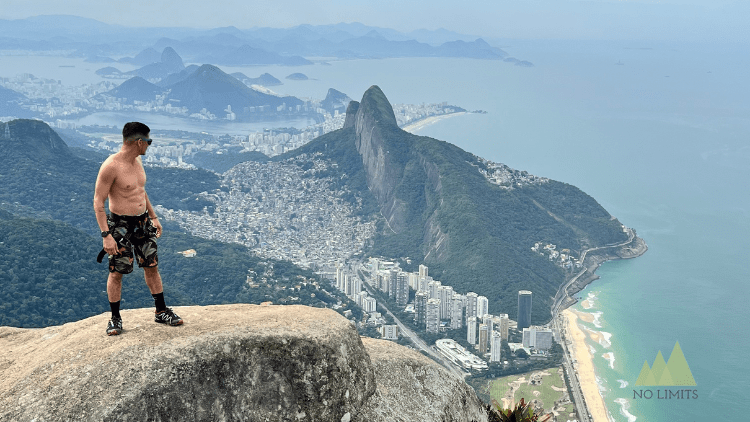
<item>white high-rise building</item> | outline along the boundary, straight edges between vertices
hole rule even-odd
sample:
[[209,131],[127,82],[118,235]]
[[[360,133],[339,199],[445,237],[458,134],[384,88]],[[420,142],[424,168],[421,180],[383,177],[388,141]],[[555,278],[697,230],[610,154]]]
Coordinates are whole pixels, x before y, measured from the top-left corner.
[[433,280],[428,283],[428,292],[430,299],[436,298],[440,299],[439,298],[438,288],[442,285],[440,281],[434,280]]
[[408,278],[409,276],[409,284],[410,288],[416,291],[419,291],[419,282],[418,284],[419,279],[419,275],[414,273],[409,273]]
[[452,300],[454,292],[452,286],[439,286],[438,289],[438,297],[441,301],[441,307],[440,314],[441,319],[449,319],[451,310]]
[[467,327],[467,341],[469,344],[476,345],[477,343],[477,318],[474,316],[468,318]]
[[486,297],[482,296],[478,296],[477,299],[477,316],[480,317],[480,318],[489,313],[488,304],[488,300]]
[[502,355],[502,340],[501,335],[498,331],[493,331],[492,333],[490,351],[491,355],[490,362],[500,362]]
[[552,347],[553,337],[552,330],[535,326],[531,326],[531,327],[523,329],[523,346],[527,348],[534,348],[540,350],[548,350]]
[[426,329],[427,332],[435,333],[439,332],[440,320],[440,299],[433,298],[427,301]]
[[380,334],[383,339],[392,340],[398,340],[398,325],[382,325],[379,329]]
[[372,313],[376,312],[377,306],[376,299],[372,297],[367,297],[363,298],[363,306],[364,311],[368,313]]
[[[477,316],[477,300],[478,296],[477,293],[471,292],[466,294],[467,300],[466,310],[467,324],[468,322],[468,318]],[[474,344],[476,343],[471,343]]]
[[338,290],[343,292],[344,290],[344,266],[341,262],[336,265],[336,277],[335,275],[336,286]]
[[485,314],[482,318],[482,322],[488,326],[488,331],[491,333],[494,329],[494,323],[493,316],[489,314]]
[[450,321],[450,325],[451,329],[458,329],[462,328],[463,317],[464,301],[462,295],[454,294],[451,303]]
[[419,276],[418,281],[418,286],[417,290],[419,291],[423,291],[427,292],[428,290],[428,283],[433,280],[432,279],[431,277],[427,276]]
[[350,284],[352,289],[352,295],[355,296],[362,292],[362,282],[361,280],[358,276],[355,275],[351,276]]
[[380,261],[376,258],[370,258],[370,260],[372,264],[372,271],[373,273],[377,273],[380,269]]
[[367,292],[365,291],[361,291],[361,292],[355,295],[355,301],[358,306],[364,309],[364,299],[369,296]]
[[419,269],[419,276],[428,276],[428,267],[424,265],[420,264]]

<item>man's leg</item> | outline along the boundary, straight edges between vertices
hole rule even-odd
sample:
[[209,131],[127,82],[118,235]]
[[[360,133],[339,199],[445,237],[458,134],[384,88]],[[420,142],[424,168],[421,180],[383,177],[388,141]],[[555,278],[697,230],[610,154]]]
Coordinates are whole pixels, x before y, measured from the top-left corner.
[[165,323],[171,325],[180,325],[184,322],[180,317],[175,314],[171,309],[166,306],[164,298],[162,281],[157,266],[151,267],[143,267],[145,280],[155,302],[156,312],[156,322]]
[[107,293],[111,308],[112,316],[107,328],[106,333],[109,335],[119,335],[122,331],[122,322],[119,310],[121,297],[122,279],[123,274],[116,272],[111,272],[108,277],[107,284]]
[[163,293],[162,281],[158,269],[158,265],[153,267],[144,267],[144,273],[145,281],[152,295],[155,294]]
[[110,272],[108,277],[107,284],[107,291],[109,302],[120,302],[121,298],[122,280],[123,274],[116,272]]

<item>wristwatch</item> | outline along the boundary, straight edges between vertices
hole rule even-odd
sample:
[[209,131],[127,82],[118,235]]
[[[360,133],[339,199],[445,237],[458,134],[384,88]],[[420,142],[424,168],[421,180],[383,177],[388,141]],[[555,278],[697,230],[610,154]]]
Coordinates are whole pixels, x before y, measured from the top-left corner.
[[102,231],[101,234],[102,238],[106,238],[107,236],[111,234],[109,231]]

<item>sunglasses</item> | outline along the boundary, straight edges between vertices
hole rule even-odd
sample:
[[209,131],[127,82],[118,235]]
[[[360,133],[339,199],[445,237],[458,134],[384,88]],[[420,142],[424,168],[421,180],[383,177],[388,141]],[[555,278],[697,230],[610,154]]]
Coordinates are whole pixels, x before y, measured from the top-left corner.
[[149,138],[140,138],[138,139],[146,142],[147,142],[148,145],[151,145],[153,140]]

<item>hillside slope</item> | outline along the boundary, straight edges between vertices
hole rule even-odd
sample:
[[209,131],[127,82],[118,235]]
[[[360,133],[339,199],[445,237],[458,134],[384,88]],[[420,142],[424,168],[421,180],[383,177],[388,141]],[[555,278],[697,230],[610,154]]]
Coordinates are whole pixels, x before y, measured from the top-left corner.
[[489,298],[491,313],[507,312],[515,318],[517,291],[526,289],[535,292],[532,322],[541,323],[549,320],[552,298],[565,277],[565,271],[547,258],[531,250],[536,242],[552,243],[576,256],[587,248],[628,240],[622,225],[592,198],[574,186],[539,177],[482,159],[449,143],[408,133],[397,126],[392,108],[385,95],[376,85],[366,90],[360,103],[350,102],[344,128],[320,137],[307,145],[278,158],[319,152],[336,162],[344,181],[376,205],[377,212],[385,221],[368,253],[394,258],[409,257],[415,264],[424,263],[430,268],[430,275],[462,293],[474,291]]

